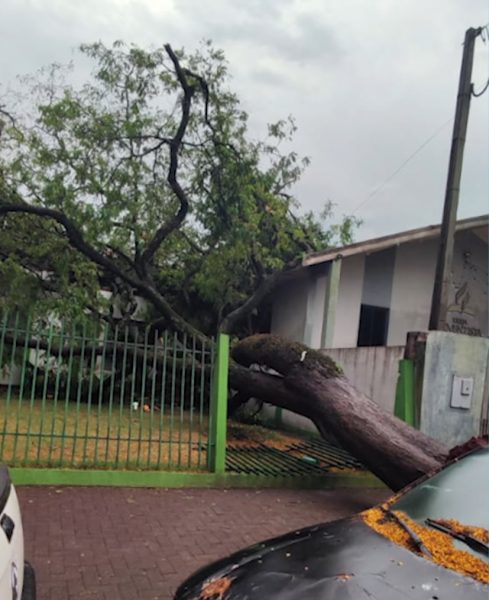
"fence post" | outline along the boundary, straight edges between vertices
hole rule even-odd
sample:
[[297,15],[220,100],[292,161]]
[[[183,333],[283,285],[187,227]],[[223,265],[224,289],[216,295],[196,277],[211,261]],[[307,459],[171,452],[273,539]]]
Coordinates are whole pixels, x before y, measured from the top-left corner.
[[414,388],[414,361],[410,359],[401,359],[399,362],[399,373],[396,390],[394,415],[401,419],[410,425],[415,426]]
[[210,412],[209,452],[209,461],[208,465],[210,470],[215,473],[224,473],[225,469],[226,451],[227,413],[228,389],[229,343],[229,336],[225,334],[219,334],[217,340],[217,353],[214,370]]

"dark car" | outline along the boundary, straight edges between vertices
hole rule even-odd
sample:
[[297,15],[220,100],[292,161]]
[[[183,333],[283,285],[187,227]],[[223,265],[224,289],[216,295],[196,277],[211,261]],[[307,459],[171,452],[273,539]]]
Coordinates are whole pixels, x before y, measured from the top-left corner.
[[413,484],[387,502],[354,517],[306,528],[250,547],[200,570],[183,583],[176,592],[175,600],[249,600],[264,599],[287,600],[407,600],[487,600],[489,572],[487,547],[489,522],[489,449],[481,449],[453,462],[434,475]]

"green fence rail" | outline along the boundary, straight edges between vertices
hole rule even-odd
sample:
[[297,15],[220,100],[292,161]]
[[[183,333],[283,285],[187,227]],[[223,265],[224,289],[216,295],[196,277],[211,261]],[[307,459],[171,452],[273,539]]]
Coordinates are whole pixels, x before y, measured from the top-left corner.
[[[192,337],[131,326],[69,325],[53,322],[45,326],[30,318],[22,320],[16,315],[0,319],[0,461],[15,467],[53,467],[205,471],[215,467],[215,452],[212,465],[207,452],[209,446],[218,449],[218,464],[222,463],[224,450],[210,438],[209,418],[216,347]],[[222,385],[222,374],[217,379],[216,395]]]

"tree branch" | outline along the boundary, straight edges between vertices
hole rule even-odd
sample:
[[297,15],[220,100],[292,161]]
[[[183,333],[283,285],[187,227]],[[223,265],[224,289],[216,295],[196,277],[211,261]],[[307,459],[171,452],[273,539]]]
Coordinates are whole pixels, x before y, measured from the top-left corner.
[[284,274],[292,271],[300,267],[301,259],[296,259],[288,264],[283,270],[274,272],[263,280],[250,298],[243,304],[227,315],[222,321],[218,329],[224,333],[232,333],[235,327],[243,318],[260,305],[263,300],[275,289]]
[[182,68],[178,58],[169,44],[164,46],[173,64],[177,78],[183,91],[183,96],[181,102],[181,116],[179,125],[174,136],[167,142],[170,150],[170,163],[167,176],[167,181],[180,203],[179,209],[175,216],[169,221],[161,226],[156,232],[153,238],[142,253],[140,259],[140,264],[143,268],[151,262],[156,252],[164,240],[175,230],[179,227],[184,220],[188,212],[189,206],[189,202],[186,194],[178,181],[177,177],[178,165],[179,161],[178,156],[187,128],[189,122],[192,99],[195,92],[195,88],[189,84],[185,72]]
[[262,401],[293,411],[312,420],[322,435],[327,439],[332,435],[330,430],[320,417],[319,412],[317,414],[311,406],[306,406],[302,399],[301,395],[289,390],[286,386],[283,378],[258,371],[248,369],[232,359],[229,365],[229,381],[231,387],[238,390],[250,397],[258,398]]
[[[5,109],[3,105],[0,105],[0,117],[4,117],[10,122],[10,126],[16,130],[18,130],[17,121],[16,117],[7,110]],[[2,133],[5,126],[5,121],[3,121],[4,120],[0,118],[0,137]]]
[[229,149],[239,158],[240,154],[231,142],[223,142],[218,139],[217,132],[209,117],[210,95],[209,88],[207,82],[203,77],[188,69],[185,69],[185,73],[198,81],[204,98],[204,122],[211,132],[211,140],[215,146],[222,146]]
[[35,206],[24,203],[15,205],[7,204],[0,204],[0,214],[17,213],[32,214],[40,217],[53,219],[64,228],[70,245],[98,265],[127,283],[153,304],[155,308],[163,313],[175,329],[185,332],[202,341],[208,342],[208,338],[179,315],[156,289],[148,274],[144,280],[134,278],[117,266],[113,261],[86,242],[81,231],[76,226],[64,213],[53,209]]
[[107,244],[107,249],[115,255],[118,255],[121,259],[125,261],[128,266],[132,269],[136,270],[136,265],[134,261],[126,254],[120,249],[117,248],[111,245]]
[[139,282],[132,278],[108,258],[85,241],[82,233],[74,223],[63,213],[57,210],[43,207],[35,206],[26,203],[20,204],[8,204],[0,203],[0,215],[5,215],[11,213],[17,213],[32,214],[44,218],[48,218],[52,219],[58,223],[64,228],[70,245],[98,265],[106,269],[113,274],[118,276],[129,284],[134,287],[139,287]]

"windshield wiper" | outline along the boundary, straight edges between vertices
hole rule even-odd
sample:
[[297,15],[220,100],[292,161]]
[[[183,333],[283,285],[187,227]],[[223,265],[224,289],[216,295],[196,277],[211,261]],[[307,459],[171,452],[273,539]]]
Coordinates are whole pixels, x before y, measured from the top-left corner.
[[437,530],[444,532],[452,537],[464,542],[468,546],[474,550],[485,555],[489,555],[489,545],[486,543],[469,534],[456,531],[455,529],[445,522],[441,522],[433,519],[427,518],[424,522]]
[[408,535],[412,543],[419,552],[423,554],[427,555],[431,557],[432,555],[431,551],[429,550],[415,531],[396,514],[388,508],[381,506],[382,510],[400,526]]

